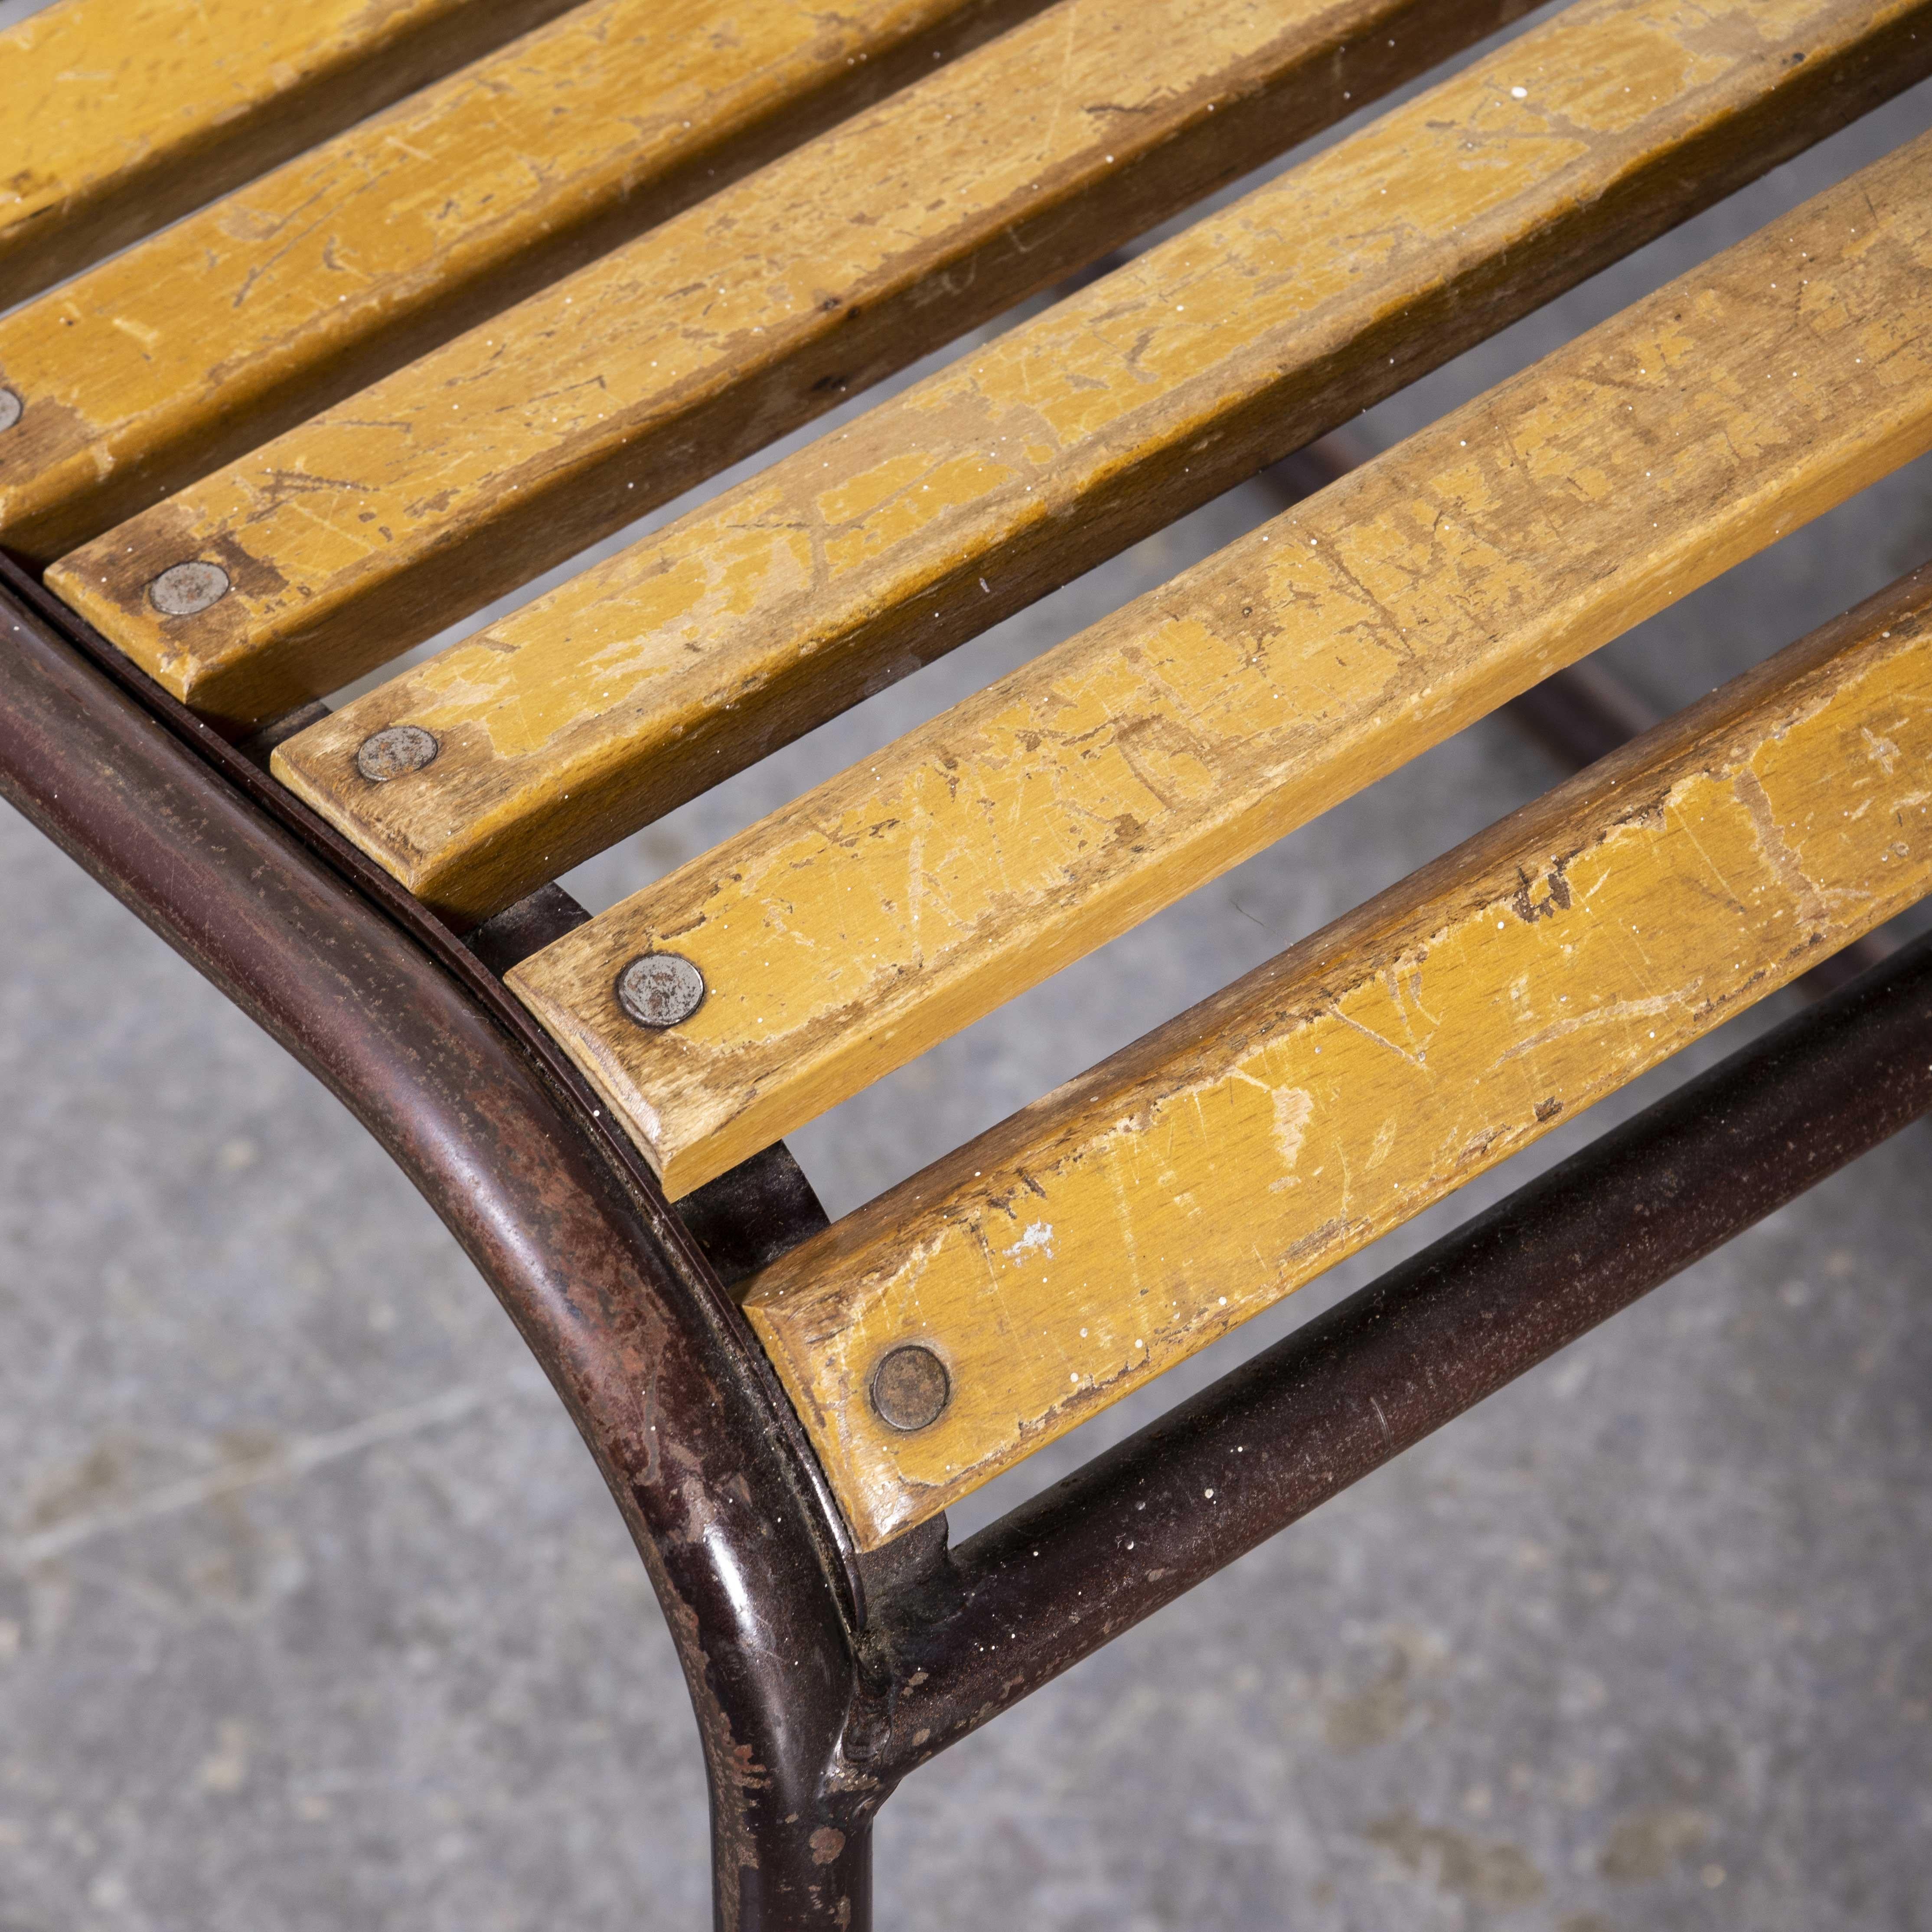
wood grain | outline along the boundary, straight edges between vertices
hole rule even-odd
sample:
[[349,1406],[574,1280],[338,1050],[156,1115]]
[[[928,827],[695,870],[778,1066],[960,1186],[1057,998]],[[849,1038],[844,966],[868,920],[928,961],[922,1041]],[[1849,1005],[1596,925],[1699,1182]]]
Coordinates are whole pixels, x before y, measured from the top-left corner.
[[0,544],[46,562],[656,224],[1044,3],[1042,0],[860,0],[834,14],[776,0],[595,0],[272,172],[0,322],[0,380],[25,405],[20,422],[0,438]]
[[0,284],[9,302],[22,299],[226,189],[560,12],[569,0],[301,0],[300,5],[250,0],[62,0],[0,34]]
[[[1319,127],[1363,97],[1522,8],[1520,0],[1060,0],[1060,4],[69,556],[50,580],[170,688],[214,716],[247,722],[328,692],[728,463]],[[188,557],[219,562],[234,588],[194,618],[164,619],[145,594],[160,572]]]
[[[938,1510],[1658,1062],[1932,889],[1932,571],[1790,650],[794,1251],[753,1280],[746,1310],[790,1393],[862,1547],[872,1547]],[[872,1413],[865,1388],[883,1352],[914,1340],[941,1355],[954,1394],[939,1420],[915,1434],[887,1430]]]
[[[1932,62],[1932,6],[1596,0],[1578,6],[1026,326],[342,711],[281,754],[284,778],[420,896],[461,918],[480,918],[1340,422],[1837,124]],[[372,788],[355,769],[356,748],[371,730],[405,721],[430,730],[443,747],[436,766],[407,782]]]
[[[1932,135],[1846,181],[1185,573],[628,900],[519,968],[510,981],[631,1124],[675,1196],[728,1168],[1932,445]],[[693,960],[710,990],[695,1016],[662,1033],[632,1024],[614,1000],[614,981],[629,958],[661,948]]]

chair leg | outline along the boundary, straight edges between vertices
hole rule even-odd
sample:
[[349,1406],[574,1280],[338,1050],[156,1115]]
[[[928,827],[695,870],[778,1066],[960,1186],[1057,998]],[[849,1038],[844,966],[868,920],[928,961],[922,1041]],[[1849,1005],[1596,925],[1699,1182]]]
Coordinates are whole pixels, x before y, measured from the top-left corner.
[[[839,1826],[820,1822],[810,1815],[777,1821],[749,1847],[734,1834],[718,1830],[719,1793],[712,1794],[715,1920],[720,1932],[872,1932],[872,1831],[871,1820],[844,1817]],[[744,1862],[748,1852],[757,1862]]]

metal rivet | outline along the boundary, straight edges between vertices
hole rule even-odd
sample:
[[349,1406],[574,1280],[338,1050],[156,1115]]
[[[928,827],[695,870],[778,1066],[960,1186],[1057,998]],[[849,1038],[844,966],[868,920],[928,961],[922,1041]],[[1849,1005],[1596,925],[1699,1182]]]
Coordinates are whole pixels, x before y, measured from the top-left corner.
[[892,1429],[908,1432],[925,1429],[938,1419],[950,1401],[950,1382],[946,1367],[932,1349],[921,1344],[910,1343],[894,1347],[880,1362],[871,1380],[870,1397],[874,1412]]
[[203,560],[178,563],[163,572],[148,587],[148,600],[164,614],[172,616],[192,616],[207,609],[226,595],[231,586],[228,574],[218,566]]
[[24,405],[20,397],[10,389],[0,386],[0,433],[9,430],[19,422],[23,412]]
[[359,774],[371,784],[383,784],[427,766],[439,754],[439,742],[428,730],[412,724],[388,727],[370,735],[358,746],[356,761]]
[[660,1030],[677,1025],[696,1012],[705,997],[706,985],[700,969],[690,960],[674,953],[653,952],[635,958],[623,969],[616,982],[616,996],[625,1012],[640,1025]]

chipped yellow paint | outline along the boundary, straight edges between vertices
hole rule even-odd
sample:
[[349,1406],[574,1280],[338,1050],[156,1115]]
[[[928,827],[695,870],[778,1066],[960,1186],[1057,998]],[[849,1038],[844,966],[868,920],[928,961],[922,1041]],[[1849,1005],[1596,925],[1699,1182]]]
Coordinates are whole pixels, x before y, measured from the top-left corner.
[[[1588,0],[1072,298],[317,726],[277,754],[283,777],[421,896],[462,916],[479,918],[1341,420],[1821,132],[1879,88],[1904,85],[1932,59],[1932,5]],[[404,782],[373,788],[354,770],[355,748],[372,729],[409,721],[431,730],[443,747],[436,766]]]
[[205,209],[0,323],[0,382],[23,400],[23,419],[0,441],[0,544],[47,561],[632,236],[897,85],[965,39],[980,39],[1045,0],[860,0],[834,14],[778,0],[596,0]]
[[[334,688],[787,429],[1346,110],[1335,78],[1383,85],[1528,4],[1514,0],[1060,0],[1060,4],[110,532],[57,566],[50,580],[142,665],[200,709],[239,721]],[[164,619],[144,594],[162,568],[204,555],[228,571],[233,590],[193,618]]]
[[[1659,1061],[1932,890],[1932,569],[1780,656],[792,1252],[752,1282],[746,1310],[783,1377],[861,1546],[872,1547],[922,1520]],[[935,1425],[903,1435],[878,1421],[865,1392],[882,1352],[916,1340],[946,1363],[954,1400]]]
[[0,285],[8,302],[21,300],[206,200],[562,10],[564,0],[62,0],[0,33]]
[[[1932,445],[1932,136],[1925,136],[1646,300],[1201,564],[524,962],[509,980],[631,1125],[676,1198],[709,1179]],[[693,959],[710,990],[697,1015],[668,1032],[640,1029],[616,1005],[613,983],[628,958],[658,946]]]

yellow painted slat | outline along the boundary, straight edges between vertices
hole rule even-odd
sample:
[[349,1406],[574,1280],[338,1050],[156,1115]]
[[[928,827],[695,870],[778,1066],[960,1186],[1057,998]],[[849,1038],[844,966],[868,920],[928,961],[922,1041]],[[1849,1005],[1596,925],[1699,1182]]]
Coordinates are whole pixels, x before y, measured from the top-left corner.
[[833,14],[779,0],[595,0],[193,216],[0,322],[0,384],[20,400],[19,422],[0,436],[0,544],[44,562],[644,230],[1021,15],[1044,0],[858,0]]
[[[627,1119],[676,1196],[696,1186],[1932,445],[1932,135],[1836,187],[1227,548],[524,962],[509,981]],[[661,949],[694,962],[710,991],[695,1016],[665,1031],[634,1024],[614,991],[627,961]]]
[[[330,689],[928,349],[1329,120],[1359,97],[1522,8],[1520,0],[1061,0],[1058,5],[70,555],[50,574],[53,586],[178,694],[212,716],[249,721]],[[188,560],[214,564],[230,586],[212,606],[165,614],[148,595],[160,574]]]
[[[784,1380],[862,1546],[874,1546],[955,1499],[1660,1060],[1932,890],[1932,571],[1927,571],[1725,689],[830,1229],[754,1279],[746,1310]],[[951,1401],[930,1426],[904,1433],[880,1422],[868,1391],[882,1358],[909,1343],[940,1358]]]
[[20,300],[205,200],[560,12],[570,0],[62,0],[0,33],[0,288],[8,302]]
[[[1328,428],[1917,76],[1932,58],[1932,4],[1588,0],[1099,284],[314,728],[278,754],[284,778],[418,894],[455,915],[478,919]],[[400,723],[426,729],[442,747],[434,766],[380,788],[362,778],[355,755],[365,736]]]

